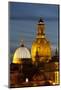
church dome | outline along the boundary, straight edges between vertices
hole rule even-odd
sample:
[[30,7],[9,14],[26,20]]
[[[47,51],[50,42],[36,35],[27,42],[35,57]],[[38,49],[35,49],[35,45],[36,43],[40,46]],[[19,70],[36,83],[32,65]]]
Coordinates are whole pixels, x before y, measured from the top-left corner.
[[51,47],[50,42],[46,39],[44,30],[45,26],[44,21],[41,19],[40,19],[37,26],[38,26],[36,39],[37,40],[33,41],[31,49],[31,54],[33,62],[38,61],[42,62],[46,62],[51,59]]
[[21,64],[23,59],[30,59],[31,58],[30,51],[25,47],[23,43],[22,43],[20,47],[16,49],[13,57],[13,63],[17,64]]

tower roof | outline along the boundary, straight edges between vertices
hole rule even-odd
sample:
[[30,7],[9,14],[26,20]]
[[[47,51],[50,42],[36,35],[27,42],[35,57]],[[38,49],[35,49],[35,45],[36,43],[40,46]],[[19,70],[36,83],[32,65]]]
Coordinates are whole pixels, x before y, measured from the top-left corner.
[[38,26],[36,40],[32,43],[31,54],[33,62],[37,61],[35,60],[39,60],[41,62],[48,62],[51,58],[51,47],[50,42],[46,39],[44,29],[44,21],[41,17],[38,22]]
[[41,17],[38,22],[38,24],[44,24],[44,21]]

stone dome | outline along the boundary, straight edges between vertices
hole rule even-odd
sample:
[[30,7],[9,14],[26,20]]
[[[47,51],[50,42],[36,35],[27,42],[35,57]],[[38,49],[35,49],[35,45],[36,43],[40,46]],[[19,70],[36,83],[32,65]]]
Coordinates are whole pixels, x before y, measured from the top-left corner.
[[21,44],[21,46],[15,50],[15,52],[13,58],[13,63],[17,64],[21,64],[22,63],[22,59],[30,59],[31,57],[30,50],[29,52],[28,48],[25,47],[24,44]]
[[51,58],[51,47],[50,42],[46,39],[44,30],[45,26],[44,21],[40,19],[37,26],[38,26],[36,39],[37,40],[33,41],[31,49],[31,54],[33,62],[38,61],[42,62],[49,61]]
[[41,39],[40,41],[36,40],[36,41],[32,43],[32,50],[31,51],[32,57],[34,61],[38,58],[40,62],[41,61],[47,60],[51,58],[51,51],[49,42],[47,40]]

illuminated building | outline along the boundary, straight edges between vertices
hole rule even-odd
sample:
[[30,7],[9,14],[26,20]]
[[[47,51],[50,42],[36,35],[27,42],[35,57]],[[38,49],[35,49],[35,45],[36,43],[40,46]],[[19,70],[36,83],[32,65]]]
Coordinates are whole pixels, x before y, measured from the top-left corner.
[[45,86],[54,85],[58,85],[60,81],[59,80],[59,56],[57,50],[56,51],[55,56],[52,56],[51,53],[52,53],[51,50],[51,45],[50,43],[46,38],[44,30],[45,28],[45,24],[43,20],[41,19],[40,19],[37,25],[38,26],[36,39],[37,40],[33,41],[31,49],[31,54],[30,51],[28,48],[26,48],[22,40],[20,47],[15,50],[13,57],[13,62],[12,60],[13,68],[14,68],[10,74],[10,80],[11,86],[17,87],[20,86]]
[[31,58],[31,56],[30,52],[24,45],[23,41],[22,40],[20,47],[16,49],[16,50],[13,57],[13,62],[12,63],[18,64],[22,64],[23,63],[23,59],[27,59],[27,60]]
[[[10,74],[10,87],[17,87],[23,83],[24,82],[28,82],[28,77],[26,76],[30,75],[28,73],[29,71],[29,69],[27,73],[26,71],[29,67],[26,66],[30,63],[31,63],[31,58],[30,60],[31,56],[30,51],[29,52],[28,48],[25,47],[23,40],[22,39],[20,47],[16,49],[13,56],[13,60],[10,67],[11,67]],[[27,75],[27,74],[28,74],[28,75]]]
[[51,58],[51,47],[50,42],[46,39],[44,29],[45,29],[45,25],[43,20],[41,19],[40,19],[37,26],[37,28],[38,26],[36,39],[37,40],[33,41],[31,49],[31,54],[33,62],[33,63],[36,62],[36,58],[38,58],[38,61],[43,62],[48,62]]

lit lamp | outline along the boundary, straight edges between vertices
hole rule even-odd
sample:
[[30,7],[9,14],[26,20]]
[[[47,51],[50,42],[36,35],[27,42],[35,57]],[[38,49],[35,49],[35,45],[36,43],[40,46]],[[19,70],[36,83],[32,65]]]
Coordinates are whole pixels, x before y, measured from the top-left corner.
[[27,79],[29,78],[26,78],[26,82],[27,84],[29,80]]

